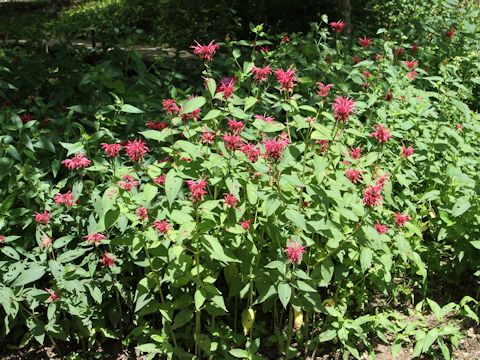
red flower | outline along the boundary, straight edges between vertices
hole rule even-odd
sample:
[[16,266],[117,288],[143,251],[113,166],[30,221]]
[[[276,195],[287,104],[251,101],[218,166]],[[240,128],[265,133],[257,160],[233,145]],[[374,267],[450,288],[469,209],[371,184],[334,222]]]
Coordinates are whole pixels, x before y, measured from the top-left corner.
[[415,150],[413,147],[406,147],[403,145],[402,144],[401,152],[401,156],[407,158],[413,154]]
[[398,212],[393,215],[395,224],[399,227],[403,227],[407,222],[411,220],[411,218],[409,215]]
[[379,124],[375,124],[374,127],[375,131],[370,134],[370,136],[376,139],[381,143],[386,143],[393,136],[389,133],[388,129],[383,126]]
[[54,196],[54,200],[56,204],[64,204],[68,206],[74,206],[76,202],[73,199],[73,193],[70,191],[64,194],[58,193],[57,192]]
[[413,43],[410,48],[410,51],[414,53],[416,53],[418,51],[419,47],[416,43]]
[[372,39],[364,35],[363,38],[359,38],[358,40],[361,47],[366,48],[368,48],[372,43]]
[[2,235],[0,235],[0,244],[1,244],[5,241],[6,237]]
[[47,300],[47,301],[54,302],[56,301],[60,298],[59,293],[60,295],[60,290],[55,290],[55,291],[51,289],[47,288],[45,289],[50,295]]
[[159,185],[164,185],[166,180],[166,175],[164,174],[161,175],[155,178],[154,182]]
[[104,254],[102,256],[101,261],[104,266],[111,268],[115,266],[116,257],[111,254],[104,252]]
[[139,186],[139,182],[136,180],[130,175],[124,175],[123,177],[123,181],[119,181],[118,184],[118,186],[124,190],[129,192],[133,190],[134,187],[138,187]]
[[224,203],[229,207],[237,208],[236,207],[238,201],[239,201],[233,194],[229,193],[225,194],[224,195]]
[[363,76],[367,79],[368,79],[370,78],[372,74],[367,70],[364,70],[363,72]]
[[251,220],[249,219],[250,220],[243,219],[243,221],[239,223],[241,224],[239,225],[243,226],[241,227],[247,231],[249,231],[251,224]]
[[179,107],[174,99],[166,99],[162,101],[163,109],[168,115],[170,115],[175,114],[179,112],[180,112],[180,107]]
[[34,216],[35,217],[35,221],[40,224],[48,224],[50,220],[51,214],[47,211],[46,210],[42,213],[40,213],[36,212]]
[[113,158],[118,156],[122,148],[122,146],[121,145],[116,143],[112,144],[102,143],[101,146],[105,153],[108,157]]
[[264,82],[268,80],[268,76],[272,74],[272,71],[269,65],[266,66],[262,68],[259,68],[255,66],[253,66],[252,71],[254,80],[258,81],[259,82]]
[[324,155],[327,153],[329,146],[329,140],[316,140],[316,143],[320,145],[320,152],[323,156]]
[[190,191],[190,198],[192,202],[202,201],[204,196],[207,194],[206,188],[208,184],[206,180],[205,179],[201,179],[196,182],[192,180],[187,180],[186,182],[188,187]]
[[144,141],[139,139],[137,139],[132,141],[128,141],[125,146],[125,150],[132,161],[136,162],[142,159],[143,159],[144,155],[149,152],[149,149]]
[[171,227],[171,224],[166,220],[156,220],[152,225],[153,228],[160,234],[167,234]]
[[231,131],[232,131],[235,133],[237,133],[243,130],[244,124],[242,121],[237,121],[233,119],[231,119],[228,121],[228,125]]
[[406,60],[408,61],[403,61],[404,65],[409,69],[412,69],[418,65],[418,62],[415,60]]
[[264,145],[265,149],[265,157],[268,159],[273,160],[277,160],[281,158],[283,154],[285,147],[289,144],[288,140],[286,140],[280,137],[276,138],[268,139],[263,140],[262,144]]
[[225,100],[230,98],[233,95],[235,82],[235,78],[226,77],[221,80],[221,83],[217,91],[223,93],[223,97]]
[[286,43],[291,41],[291,40],[288,34],[286,35],[284,35],[281,40],[281,43]]
[[445,32],[445,37],[450,37],[448,38],[453,39],[455,35],[456,30],[455,28],[451,28],[446,31]]
[[357,147],[357,148],[350,147],[349,153],[350,157],[354,160],[358,160],[360,158],[361,154],[361,147]]
[[139,207],[138,209],[137,207],[136,213],[138,217],[139,221],[147,220],[148,218],[148,209],[147,209],[144,207]]
[[89,234],[83,237],[86,241],[90,242],[91,244],[96,246],[96,244],[105,239],[106,239],[106,236],[101,233],[91,233],[93,234]]
[[351,182],[355,184],[361,181],[362,179],[361,171],[353,169],[354,168],[348,168],[346,171],[345,175]]
[[242,144],[240,150],[242,152],[246,155],[250,162],[255,163],[258,159],[261,154],[261,150],[258,147],[251,143],[246,143],[248,144]]
[[299,242],[295,241],[289,240],[289,245],[288,243],[284,250],[286,254],[289,262],[300,263],[302,259],[302,256],[305,252],[305,246],[302,246]]
[[385,97],[386,102],[387,101],[389,101],[393,100],[393,96],[390,89],[389,88]]
[[333,31],[337,33],[341,32],[344,29],[345,25],[344,21],[342,20],[335,22],[330,22],[329,24]]
[[166,128],[167,127],[167,123],[162,121],[163,122],[160,122],[150,121],[146,123],[146,126],[151,129],[155,130],[159,130],[160,131]]
[[370,185],[364,190],[363,197],[363,202],[364,206],[377,206],[382,204],[383,200],[381,193],[382,188],[376,185]]
[[375,228],[378,233],[379,234],[381,235],[387,233],[389,230],[387,226],[383,224],[381,224],[377,221],[375,225]]
[[337,96],[333,104],[334,116],[337,122],[338,121],[347,122],[349,117],[354,110],[355,108],[355,104],[354,100],[346,97]]
[[394,54],[396,58],[397,57],[401,57],[404,54],[405,50],[403,47],[400,47],[396,49]]
[[90,165],[91,161],[82,154],[78,154],[73,157],[72,158],[63,160],[62,163],[67,169],[72,170],[89,167],[88,166]]
[[327,97],[330,90],[330,88],[334,86],[333,84],[328,84],[326,85],[322,84],[324,83],[318,82],[316,83],[319,89],[318,88],[317,94],[322,97]]
[[352,57],[352,58],[355,65],[362,61],[362,60],[355,56]]
[[204,45],[200,44],[196,41],[194,42],[197,44],[190,47],[194,49],[194,54],[199,55],[202,60],[208,61],[212,61],[214,56],[216,52],[219,48],[219,45],[215,44],[213,39],[208,45]]
[[205,144],[213,144],[215,139],[216,133],[212,131],[206,131],[201,134],[201,142]]
[[231,150],[235,150],[239,148],[243,142],[242,138],[238,135],[236,133],[232,134],[229,133],[225,133],[222,138],[224,142],[227,149]]
[[267,123],[270,123],[276,120],[274,118],[270,116],[266,116],[266,114],[262,114],[264,115],[254,115],[254,118],[257,119],[261,120]]
[[294,69],[290,68],[287,70],[279,69],[275,70],[275,75],[282,91],[291,91],[298,80],[297,80],[296,76],[296,72]]
[[455,125],[455,129],[459,132],[463,132],[464,126],[462,124],[458,123]]
[[23,113],[19,116],[23,124],[25,124],[30,121],[34,120],[34,115],[33,115],[29,113]]

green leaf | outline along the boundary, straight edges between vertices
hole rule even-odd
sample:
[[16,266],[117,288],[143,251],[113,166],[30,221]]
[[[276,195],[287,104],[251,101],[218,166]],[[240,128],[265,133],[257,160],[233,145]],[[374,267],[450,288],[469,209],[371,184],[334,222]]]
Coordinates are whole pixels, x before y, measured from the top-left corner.
[[457,217],[461,215],[467,211],[471,206],[469,199],[469,197],[465,196],[461,196],[463,197],[458,198],[454,205],[452,209],[452,216]]
[[218,239],[210,235],[205,235],[204,238],[207,242],[209,244],[205,244],[205,246],[210,253],[211,257],[219,261],[227,263],[232,262],[241,262],[226,255],[222,246]]
[[216,109],[212,109],[214,110],[210,110],[203,118],[203,120],[208,120],[216,118],[220,116],[221,115],[221,111]]
[[249,358],[249,354],[246,350],[240,349],[231,349],[229,352],[230,354],[236,358],[248,359]]
[[321,342],[325,342],[333,340],[337,335],[337,333],[335,330],[331,329],[323,332],[319,335],[319,341]]
[[250,183],[247,183],[246,189],[248,201],[252,204],[256,204],[258,199],[258,188],[255,184],[248,182]]
[[371,265],[373,257],[373,253],[371,249],[367,247],[363,247],[360,254],[360,262],[362,271],[365,272]]
[[333,262],[329,256],[328,258],[323,261],[320,266],[321,280],[319,284],[319,286],[325,287],[329,285],[334,273],[334,266]]
[[203,97],[199,96],[188,100],[183,106],[180,115],[188,114],[200,108],[206,103],[206,99]]
[[172,327],[173,329],[177,329],[182,327],[188,323],[193,317],[193,312],[189,309],[183,309],[175,316]]
[[195,306],[196,310],[200,310],[200,309],[203,305],[206,299],[200,289],[198,289],[195,291],[194,298]]
[[23,286],[30,283],[34,282],[41,278],[45,274],[46,270],[46,268],[47,267],[35,264],[33,265],[32,265],[21,273],[20,274],[15,280],[12,284],[12,286]]
[[180,190],[182,186],[182,179],[181,179],[176,176],[176,172],[173,168],[167,173],[165,183],[165,190],[168,202],[171,207],[174,201],[177,197]]
[[123,104],[120,109],[122,112],[129,113],[144,113],[144,111],[134,106],[127,104]]
[[285,309],[286,309],[289,303],[291,296],[292,291],[290,285],[284,282],[281,282],[278,286],[277,290],[279,297],[280,300]]
[[289,209],[285,212],[285,216],[296,225],[296,226],[305,231],[307,231],[305,219],[304,215],[299,212],[299,211],[293,209]]
[[60,142],[61,146],[68,150],[66,157],[67,155],[67,157],[73,154],[76,154],[83,151],[84,150],[84,146],[83,144],[79,142],[71,144],[72,143],[68,143]]
[[[210,96],[213,98],[215,96],[216,90],[216,83],[214,79],[210,78],[209,77],[206,81],[208,90],[209,90]],[[218,111],[217,109],[216,111]]]

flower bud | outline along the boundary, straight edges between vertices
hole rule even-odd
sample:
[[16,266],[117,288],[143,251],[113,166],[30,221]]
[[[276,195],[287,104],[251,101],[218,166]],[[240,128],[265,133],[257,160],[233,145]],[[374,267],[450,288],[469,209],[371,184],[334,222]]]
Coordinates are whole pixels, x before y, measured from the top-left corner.
[[249,332],[252,328],[255,320],[255,311],[251,308],[247,308],[249,309],[245,309],[242,313],[242,324],[245,336],[246,334],[247,336]]

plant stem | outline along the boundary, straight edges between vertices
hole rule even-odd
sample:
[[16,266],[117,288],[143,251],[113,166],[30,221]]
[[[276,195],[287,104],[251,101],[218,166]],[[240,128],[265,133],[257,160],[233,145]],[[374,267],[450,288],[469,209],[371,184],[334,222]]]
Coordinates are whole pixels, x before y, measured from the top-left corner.
[[291,304],[289,307],[288,323],[287,328],[287,339],[285,353],[285,360],[288,360],[289,358],[289,349],[291,341],[293,324],[293,308]]

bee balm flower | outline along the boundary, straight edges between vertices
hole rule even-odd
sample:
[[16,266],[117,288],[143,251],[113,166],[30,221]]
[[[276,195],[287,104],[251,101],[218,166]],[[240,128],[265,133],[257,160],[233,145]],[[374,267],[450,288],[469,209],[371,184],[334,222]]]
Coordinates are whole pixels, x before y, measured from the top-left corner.
[[214,40],[212,40],[208,45],[204,45],[200,44],[196,41],[195,40],[196,45],[194,45],[190,46],[195,50],[193,50],[194,54],[199,55],[201,59],[208,62],[212,61],[214,56],[216,52],[219,48],[219,45],[215,44]]
[[300,263],[302,259],[302,256],[305,252],[305,246],[302,246],[299,242],[295,241],[289,240],[289,244],[285,247],[284,251],[286,254],[289,262],[298,263]]

